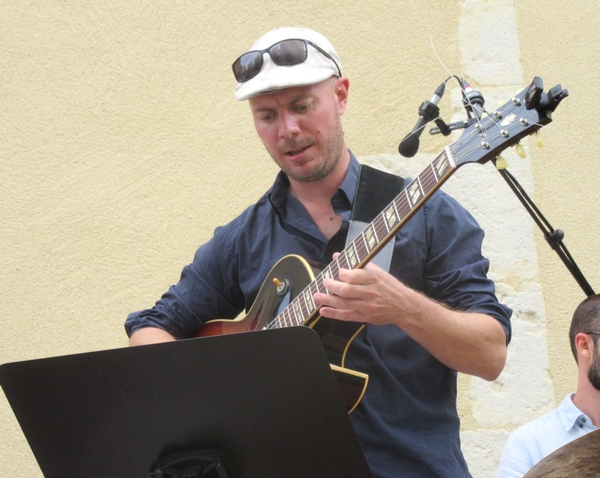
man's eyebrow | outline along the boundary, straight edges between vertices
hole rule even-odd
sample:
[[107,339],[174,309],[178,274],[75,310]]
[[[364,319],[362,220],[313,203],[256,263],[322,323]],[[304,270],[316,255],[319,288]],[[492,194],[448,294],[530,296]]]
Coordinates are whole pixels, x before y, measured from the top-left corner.
[[[288,102],[287,102],[286,106],[293,105],[299,102],[312,98],[312,95],[307,93],[303,93],[295,97]],[[259,106],[253,109],[253,113],[262,113],[276,110],[279,108],[272,106]]]
[[314,96],[314,95],[308,92],[305,92],[300,94],[296,97],[295,97],[293,101],[302,100],[300,99],[308,98]]
[[303,93],[289,102],[289,104],[294,104],[301,101],[312,98],[312,95],[311,95],[307,93]]
[[271,111],[275,110],[276,108],[265,106],[264,107],[260,107],[252,108],[252,112],[255,113]]

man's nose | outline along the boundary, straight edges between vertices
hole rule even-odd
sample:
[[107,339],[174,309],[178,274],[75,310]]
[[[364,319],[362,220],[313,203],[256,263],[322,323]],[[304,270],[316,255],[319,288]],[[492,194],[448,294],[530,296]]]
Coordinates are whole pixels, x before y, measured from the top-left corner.
[[280,137],[284,138],[287,137],[298,134],[300,133],[300,129],[297,116],[291,113],[286,112],[280,115],[279,133]]

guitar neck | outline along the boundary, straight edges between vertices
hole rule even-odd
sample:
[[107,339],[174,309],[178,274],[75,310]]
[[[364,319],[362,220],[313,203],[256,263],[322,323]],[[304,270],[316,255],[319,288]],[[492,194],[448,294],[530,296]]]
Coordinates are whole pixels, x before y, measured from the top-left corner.
[[411,217],[425,202],[452,174],[457,169],[455,157],[452,148],[448,147],[423,171],[369,224],[363,230],[293,301],[272,321],[270,327],[286,327],[302,325],[318,311],[318,307],[314,302],[312,297],[316,293],[329,293],[322,283],[326,278],[338,279],[340,269],[356,269],[363,268],[398,232]]

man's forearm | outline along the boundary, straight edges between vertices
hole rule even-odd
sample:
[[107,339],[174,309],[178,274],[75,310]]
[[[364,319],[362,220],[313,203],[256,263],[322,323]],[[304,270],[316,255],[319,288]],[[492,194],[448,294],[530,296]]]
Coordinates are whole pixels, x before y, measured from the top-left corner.
[[147,327],[138,330],[131,335],[129,342],[129,346],[145,345],[149,344],[167,342],[171,341],[175,341],[175,339],[172,335],[165,331],[156,327]]
[[505,365],[507,349],[506,344],[506,336],[498,321],[489,315],[451,310],[424,297],[424,311],[415,317],[402,320],[402,327],[406,332],[443,363],[454,370],[483,378],[487,380],[494,380],[499,376]]

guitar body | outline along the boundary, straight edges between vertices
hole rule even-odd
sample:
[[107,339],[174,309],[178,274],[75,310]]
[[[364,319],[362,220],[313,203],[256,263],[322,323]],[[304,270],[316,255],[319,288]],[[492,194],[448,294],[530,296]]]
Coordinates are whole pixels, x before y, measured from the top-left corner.
[[[221,319],[208,322],[198,331],[197,336],[202,337],[254,331],[264,329],[314,280],[318,270],[301,257],[296,255],[288,255],[277,262],[266,277],[252,306],[245,316],[233,320]],[[345,322],[324,318],[315,313],[300,325],[307,326],[316,331],[320,337],[337,382],[349,412],[355,408],[364,394],[368,380],[368,375],[344,368],[345,357],[350,343],[365,325],[359,323]],[[284,324],[276,326],[294,326],[299,324]]]

